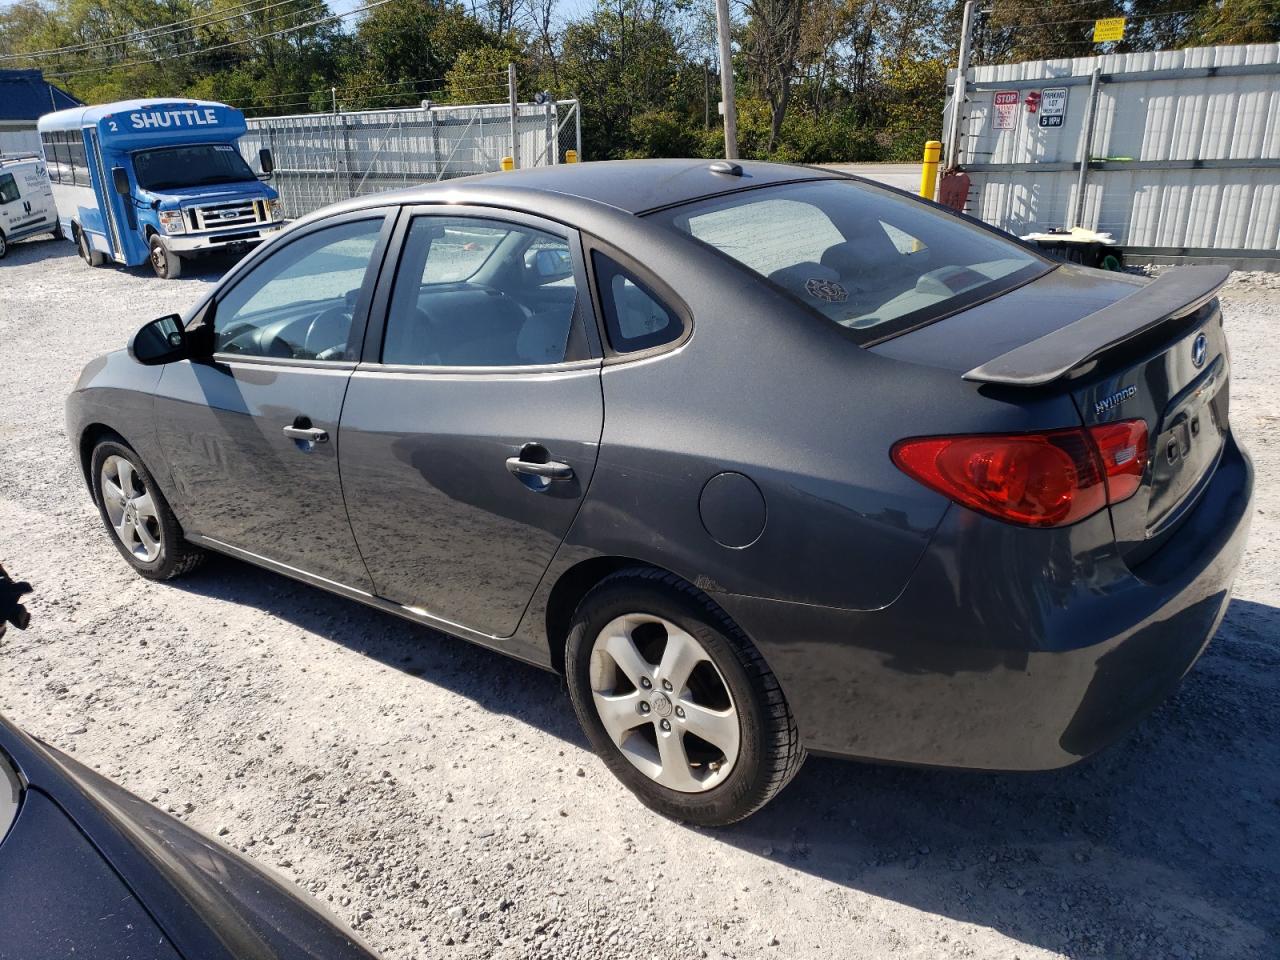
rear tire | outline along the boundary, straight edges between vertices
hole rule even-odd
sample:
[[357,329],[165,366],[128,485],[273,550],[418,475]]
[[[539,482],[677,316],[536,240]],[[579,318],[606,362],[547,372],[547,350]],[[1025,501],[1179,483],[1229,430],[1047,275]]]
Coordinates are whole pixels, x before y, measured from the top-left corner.
[[98,443],[89,459],[93,497],[112,542],[137,573],[149,579],[168,580],[190,573],[204,560],[205,552],[184,539],[181,527],[159,488],[136,452],[119,440],[109,439]]
[[576,609],[566,647],[566,679],[578,719],[603,763],[648,807],[666,816],[705,826],[722,826],[741,820],[765,805],[793,778],[805,759],[796,724],[777,680],[754,645],[717,605],[682,579],[651,568],[630,568],[611,575],[590,591]]
[[3,231],[0,231],[0,259],[3,259],[6,255],[8,251],[8,243]]
[[162,238],[157,234],[153,234],[149,240],[150,254],[149,259],[155,273],[160,279],[174,279],[181,275],[181,258],[169,249]]
[[89,244],[87,236],[82,229],[75,229],[75,239],[81,259],[88,265],[92,267],[101,266],[105,261],[105,257],[99,251],[93,250]]
[[60,240],[64,239],[65,235],[60,221],[55,221],[55,224],[50,236],[55,240]]

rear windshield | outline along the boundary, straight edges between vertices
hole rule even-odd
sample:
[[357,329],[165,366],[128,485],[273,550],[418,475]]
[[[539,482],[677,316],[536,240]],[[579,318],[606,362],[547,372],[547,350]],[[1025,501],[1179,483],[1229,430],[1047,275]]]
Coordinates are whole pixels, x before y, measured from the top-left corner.
[[849,330],[862,343],[872,342],[921,325],[1016,286],[1047,271],[1051,265],[1023,247],[996,234],[908,198],[853,180],[825,180],[757,189],[661,211],[652,216],[729,257],[778,286],[804,304]]
[[233,144],[198,144],[185,146],[153,149],[138,152],[133,155],[134,171],[139,185],[145,189],[157,190],[249,181],[257,179]]

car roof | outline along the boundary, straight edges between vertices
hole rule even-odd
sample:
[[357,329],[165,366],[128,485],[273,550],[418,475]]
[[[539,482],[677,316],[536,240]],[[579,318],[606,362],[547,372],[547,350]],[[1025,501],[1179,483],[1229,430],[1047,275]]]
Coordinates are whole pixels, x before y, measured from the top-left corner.
[[837,171],[797,165],[741,161],[741,175],[716,172],[711,165],[724,162],[704,159],[644,159],[563,164],[521,170],[477,175],[360,198],[325,209],[326,214],[390,203],[470,203],[501,206],[554,217],[562,210],[603,205],[634,216],[663,207],[769,185],[803,180],[847,178]]

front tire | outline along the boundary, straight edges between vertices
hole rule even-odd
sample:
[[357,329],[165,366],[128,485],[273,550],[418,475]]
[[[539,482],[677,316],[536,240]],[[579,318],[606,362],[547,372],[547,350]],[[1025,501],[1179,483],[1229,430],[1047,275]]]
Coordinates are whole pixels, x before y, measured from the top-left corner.
[[205,557],[204,551],[186,541],[176,518],[153,478],[134,450],[118,440],[104,440],[94,448],[90,466],[94,499],[110,538],[122,555],[139,574],[150,579],[167,580],[184,575],[197,567]]
[[0,231],[0,259],[3,259],[6,255],[8,251],[8,243],[3,231]]
[[170,250],[159,235],[153,234],[149,242],[150,251],[149,260],[157,277],[161,279],[174,279],[181,275],[181,259]]
[[795,722],[778,682],[751,641],[710,599],[676,576],[647,568],[632,568],[610,575],[587,594],[575,612],[566,648],[566,679],[577,716],[592,744],[608,768],[648,807],[666,816],[705,826],[727,825],[747,817],[771,800],[792,778],[806,759]]

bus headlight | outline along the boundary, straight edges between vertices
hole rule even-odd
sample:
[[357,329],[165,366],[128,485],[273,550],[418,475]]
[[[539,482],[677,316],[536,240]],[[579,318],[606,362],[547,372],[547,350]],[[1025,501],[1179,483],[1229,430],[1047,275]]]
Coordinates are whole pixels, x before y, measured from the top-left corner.
[[160,223],[166,234],[180,234],[185,232],[185,224],[183,218],[182,211],[178,210],[163,210],[158,213]]
[[282,202],[277,198],[268,200],[269,209],[272,221],[278,221],[284,218]]

